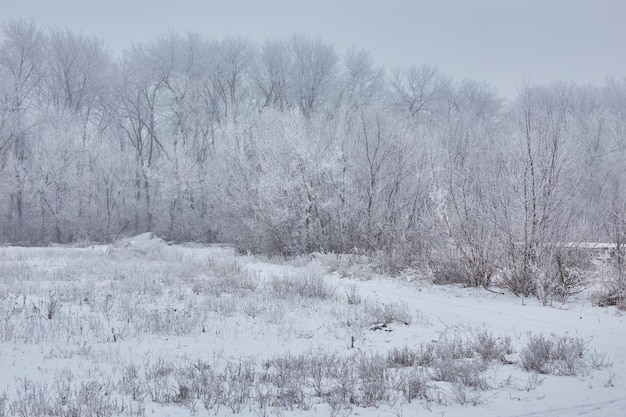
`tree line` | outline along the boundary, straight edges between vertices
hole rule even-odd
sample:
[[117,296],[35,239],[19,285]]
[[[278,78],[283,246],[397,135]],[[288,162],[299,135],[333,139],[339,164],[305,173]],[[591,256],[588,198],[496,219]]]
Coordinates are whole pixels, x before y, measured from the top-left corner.
[[489,84],[468,80],[455,80],[432,65],[386,68],[377,65],[367,51],[353,48],[340,52],[327,42],[302,35],[256,43],[240,36],[208,40],[195,33],[169,33],[114,54],[102,40],[63,28],[44,29],[31,20],[13,20],[2,23],[0,42],[0,240],[8,244],[38,244],[104,241],[149,231],[173,241],[228,242],[248,251],[287,255],[321,252],[380,254],[388,270],[428,265],[442,279],[489,286],[497,277],[516,293],[534,294],[566,288],[576,282],[577,256],[569,256],[576,242],[609,241],[622,250],[626,235],[626,191],[623,172],[626,167],[626,81],[609,79],[602,85],[581,85],[560,81],[547,85],[524,85],[513,100],[505,100]]

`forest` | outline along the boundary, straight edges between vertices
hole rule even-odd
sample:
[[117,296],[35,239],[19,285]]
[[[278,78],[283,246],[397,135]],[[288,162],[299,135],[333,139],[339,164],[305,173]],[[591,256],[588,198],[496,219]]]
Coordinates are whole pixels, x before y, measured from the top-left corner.
[[115,54],[103,40],[62,28],[41,28],[32,20],[3,21],[0,38],[0,244],[32,246],[108,242],[149,231],[169,241],[221,242],[231,244],[242,252],[287,256],[322,252],[373,256],[381,270],[393,274],[403,270],[431,271],[436,281],[488,287],[498,283],[516,294],[566,298],[582,285],[591,260],[581,252],[591,241],[613,244],[612,273],[624,287],[623,264],[626,240],[626,80],[608,78],[603,85],[580,85],[560,80],[547,85],[520,85],[516,97],[506,98],[485,82],[454,79],[432,64],[388,68],[378,65],[367,51],[355,48],[339,52],[332,43],[300,34],[259,43],[242,37],[206,39],[196,33],[168,33]]

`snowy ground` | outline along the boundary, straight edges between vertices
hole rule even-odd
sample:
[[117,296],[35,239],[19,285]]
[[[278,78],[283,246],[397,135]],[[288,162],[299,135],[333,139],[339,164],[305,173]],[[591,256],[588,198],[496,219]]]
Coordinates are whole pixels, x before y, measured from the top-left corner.
[[[266,415],[322,416],[623,416],[626,409],[625,381],[626,375],[626,328],[621,310],[593,307],[584,294],[563,304],[546,307],[536,301],[474,289],[434,285],[418,279],[380,278],[357,259],[328,255],[284,261],[237,255],[227,247],[170,246],[148,235],[107,246],[80,248],[0,248],[0,416],[91,415],[153,416]],[[581,356],[546,365],[543,373],[523,370],[522,357],[533,339],[551,342],[569,341],[585,348]]]

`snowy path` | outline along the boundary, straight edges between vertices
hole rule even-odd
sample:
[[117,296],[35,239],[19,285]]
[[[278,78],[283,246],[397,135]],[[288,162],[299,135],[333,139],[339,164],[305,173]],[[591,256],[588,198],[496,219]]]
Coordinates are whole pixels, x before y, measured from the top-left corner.
[[569,416],[573,417],[594,416],[623,416],[626,409],[626,399],[615,399],[606,401],[581,404],[565,407],[551,409],[549,408],[522,414],[513,414],[508,417],[556,417]]

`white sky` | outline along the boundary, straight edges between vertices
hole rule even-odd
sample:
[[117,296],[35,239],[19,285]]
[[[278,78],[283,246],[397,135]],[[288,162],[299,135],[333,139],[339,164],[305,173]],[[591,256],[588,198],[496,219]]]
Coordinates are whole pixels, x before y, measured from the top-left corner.
[[626,77],[626,0],[288,0],[0,0],[0,20],[33,17],[41,27],[57,25],[102,38],[116,50],[122,50],[134,41],[151,39],[170,30],[179,32],[196,31],[210,38],[228,35],[242,35],[260,42],[269,37],[286,37],[296,32],[333,42],[340,52],[350,44],[368,50],[379,64],[389,67],[396,65],[432,64],[457,79],[466,78],[489,82],[503,94],[512,95],[523,82],[543,83],[559,79],[576,81],[580,83],[602,83],[606,76]]

